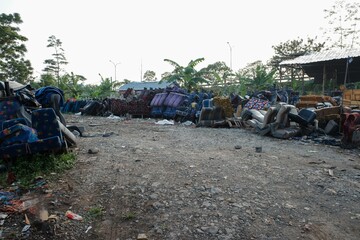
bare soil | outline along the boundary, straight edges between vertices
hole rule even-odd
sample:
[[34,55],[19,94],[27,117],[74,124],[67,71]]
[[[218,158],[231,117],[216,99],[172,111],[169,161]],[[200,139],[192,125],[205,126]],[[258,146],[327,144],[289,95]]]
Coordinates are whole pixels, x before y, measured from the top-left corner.
[[[320,145],[307,140],[283,140],[256,135],[251,129],[237,128],[199,128],[179,124],[169,125],[158,125],[155,119],[110,119],[102,117],[65,115],[69,125],[85,126],[84,136],[78,138],[76,167],[49,183],[52,195],[44,198],[40,206],[59,217],[55,222],[38,222],[37,212],[31,215],[32,226],[29,239],[103,239],[114,240],[141,239],[141,234],[145,235],[143,239],[309,239],[355,240],[360,238],[360,149],[349,150],[327,145]],[[69,220],[64,215],[68,209],[84,217],[83,221]],[[261,152],[256,151],[255,147],[262,147]]]

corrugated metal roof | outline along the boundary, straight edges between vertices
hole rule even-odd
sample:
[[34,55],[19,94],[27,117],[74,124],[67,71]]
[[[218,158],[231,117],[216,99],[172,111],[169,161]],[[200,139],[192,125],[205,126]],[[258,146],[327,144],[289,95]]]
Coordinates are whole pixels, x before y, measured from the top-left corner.
[[126,84],[125,84],[119,88],[119,91],[123,90],[127,90],[127,89],[131,88],[137,91],[138,90],[143,90],[144,88],[151,89],[149,88],[156,89],[163,89],[170,85],[172,83],[164,82],[161,83],[157,82],[131,82]]
[[305,64],[310,63],[327,61],[339,59],[345,59],[349,57],[359,57],[360,55],[360,49],[338,49],[334,50],[330,50],[318,52],[316,52],[309,54],[297,57],[297,58],[289,60],[286,60],[280,63],[280,65]]

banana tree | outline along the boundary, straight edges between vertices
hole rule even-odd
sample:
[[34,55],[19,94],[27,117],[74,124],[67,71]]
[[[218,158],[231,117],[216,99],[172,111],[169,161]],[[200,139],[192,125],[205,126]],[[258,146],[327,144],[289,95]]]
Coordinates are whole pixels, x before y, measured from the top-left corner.
[[198,58],[198,59],[190,61],[187,66],[182,66],[177,63],[176,62],[169,59],[165,59],[163,60],[171,64],[174,68],[174,70],[169,74],[163,78],[160,82],[166,81],[167,82],[176,82],[182,87],[188,90],[189,91],[191,91],[198,88],[199,84],[207,83],[208,81],[205,77],[208,73],[205,68],[198,71],[195,68],[198,64],[204,61],[204,58]]

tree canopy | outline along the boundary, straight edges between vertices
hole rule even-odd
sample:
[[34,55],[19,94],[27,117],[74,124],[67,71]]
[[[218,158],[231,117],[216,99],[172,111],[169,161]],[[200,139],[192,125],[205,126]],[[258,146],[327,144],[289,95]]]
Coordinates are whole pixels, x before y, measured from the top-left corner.
[[169,63],[174,67],[174,70],[168,75],[164,77],[161,81],[173,82],[177,82],[180,86],[190,91],[195,89],[197,88],[199,84],[207,83],[208,81],[205,77],[205,76],[208,72],[204,69],[196,70],[195,67],[200,63],[204,61],[204,58],[197,58],[199,59],[192,60],[189,62],[187,66],[182,66],[180,65],[174,61],[169,59],[165,59],[163,60]]
[[20,28],[17,26],[22,23],[22,19],[18,13],[10,14],[6,14],[2,13],[0,16],[0,78],[3,80],[13,80],[17,81],[21,83],[27,83],[32,80],[31,77],[33,70],[30,61],[25,59],[25,54],[27,51],[26,47],[24,43],[28,40],[26,37],[19,34]]

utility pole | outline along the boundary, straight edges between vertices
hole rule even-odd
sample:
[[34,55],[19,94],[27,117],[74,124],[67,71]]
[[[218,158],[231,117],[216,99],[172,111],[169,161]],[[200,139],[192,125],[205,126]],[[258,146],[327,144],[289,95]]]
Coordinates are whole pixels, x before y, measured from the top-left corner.
[[114,65],[115,72],[114,77],[114,81],[118,80],[116,78],[116,73],[117,73],[116,69],[118,64],[120,64],[120,62],[116,63],[115,64],[112,60],[108,60]]
[[232,71],[232,47],[229,42],[226,43],[228,44],[230,51],[230,68]]
[[143,80],[143,71],[142,58],[141,60],[141,64],[140,75],[140,79],[142,83]]
[[114,65],[115,72],[114,77],[114,81],[111,81],[111,91],[113,91],[113,83],[116,82],[117,78],[116,80],[116,76],[117,70],[116,69],[118,64],[120,64],[120,62],[116,63],[115,64],[112,60],[108,60]]

